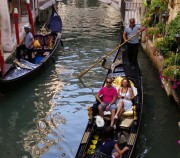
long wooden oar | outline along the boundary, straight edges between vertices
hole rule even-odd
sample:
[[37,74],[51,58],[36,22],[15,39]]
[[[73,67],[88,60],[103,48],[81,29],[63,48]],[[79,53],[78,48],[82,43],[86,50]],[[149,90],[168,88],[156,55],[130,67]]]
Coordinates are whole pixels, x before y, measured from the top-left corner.
[[138,31],[137,33],[133,35],[128,39],[121,44],[119,45],[115,48],[100,59],[93,65],[91,67],[84,71],[79,75],[78,74],[78,78],[81,78],[83,76],[90,70],[98,64],[103,60],[110,55],[114,53],[114,51],[120,48],[121,47],[131,39],[137,35],[137,34],[141,32],[142,31]]

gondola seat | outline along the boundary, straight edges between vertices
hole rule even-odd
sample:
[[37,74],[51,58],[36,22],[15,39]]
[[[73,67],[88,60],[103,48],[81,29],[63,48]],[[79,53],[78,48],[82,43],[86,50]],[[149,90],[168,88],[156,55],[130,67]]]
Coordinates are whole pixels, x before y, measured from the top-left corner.
[[38,41],[40,45],[41,46],[35,47],[34,45],[34,52],[41,53],[42,53],[42,56],[44,52],[47,52],[52,51],[56,42],[57,37],[57,33],[49,33],[51,34],[42,35],[44,34],[39,35],[35,35],[34,38],[35,42],[36,42]]
[[34,52],[43,52],[44,42],[44,36],[42,35],[35,35],[34,38],[35,42],[34,43],[38,41],[40,45],[41,46],[35,46],[35,43],[34,46]]
[[44,39],[44,50],[47,51],[51,51],[53,48],[56,42],[57,34],[53,33],[46,35]]

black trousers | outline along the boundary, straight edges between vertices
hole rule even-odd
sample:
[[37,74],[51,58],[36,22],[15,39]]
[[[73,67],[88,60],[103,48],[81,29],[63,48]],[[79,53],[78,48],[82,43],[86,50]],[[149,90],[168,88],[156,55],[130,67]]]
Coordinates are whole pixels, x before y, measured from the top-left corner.
[[28,56],[28,61],[33,63],[34,59],[32,57],[33,49],[27,49],[25,45],[23,45],[25,44],[21,45],[18,47],[17,48],[16,53],[16,57],[20,62],[20,59],[25,59],[26,53]]
[[127,44],[128,53],[128,57],[129,63],[133,64],[131,65],[136,65],[137,63],[138,51],[139,43],[134,44],[130,43]]
[[34,59],[32,58],[33,48],[31,49],[27,49],[28,61],[32,63],[34,62]]
[[18,60],[19,62],[22,57],[24,60],[26,53],[26,47],[23,43],[23,45],[18,46],[16,50],[16,57]]

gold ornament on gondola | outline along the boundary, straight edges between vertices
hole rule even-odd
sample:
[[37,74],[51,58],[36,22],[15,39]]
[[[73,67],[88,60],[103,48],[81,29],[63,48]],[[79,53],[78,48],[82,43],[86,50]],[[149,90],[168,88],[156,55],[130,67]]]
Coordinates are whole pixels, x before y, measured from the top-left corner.
[[90,107],[87,108],[88,112],[88,119],[92,119],[92,108]]

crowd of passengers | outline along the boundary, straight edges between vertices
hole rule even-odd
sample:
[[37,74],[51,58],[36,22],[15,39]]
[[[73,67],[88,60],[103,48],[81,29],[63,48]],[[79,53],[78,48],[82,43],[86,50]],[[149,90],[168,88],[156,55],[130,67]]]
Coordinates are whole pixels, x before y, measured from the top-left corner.
[[111,121],[110,126],[107,126],[104,130],[104,139],[100,147],[100,152],[101,152],[111,157],[118,158],[125,152],[129,149],[126,145],[123,149],[120,149],[116,141],[112,139],[114,129],[116,129],[116,120],[121,116],[123,112],[132,109],[132,100],[133,100],[135,96],[131,87],[131,85],[129,79],[125,77],[125,78],[122,79],[120,86],[118,89],[118,90],[112,85],[112,81],[114,81],[110,78],[108,78],[107,77],[105,86],[100,89],[96,96],[96,98],[100,103],[98,106],[99,114],[103,119],[104,117],[104,111],[110,111],[111,113]]
[[123,112],[128,110],[132,109],[132,101],[134,98],[133,88],[132,90],[130,82],[128,78],[124,78],[122,79],[120,87],[119,86],[118,90],[113,86],[112,85],[112,79],[107,77],[105,86],[100,89],[96,96],[96,98],[100,103],[98,106],[99,114],[103,119],[104,115],[104,111],[110,111],[111,113],[111,122],[110,126],[116,128],[116,119],[121,116]]

